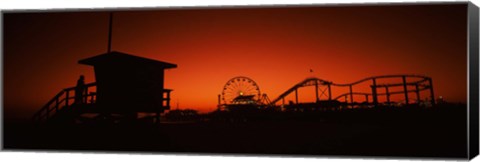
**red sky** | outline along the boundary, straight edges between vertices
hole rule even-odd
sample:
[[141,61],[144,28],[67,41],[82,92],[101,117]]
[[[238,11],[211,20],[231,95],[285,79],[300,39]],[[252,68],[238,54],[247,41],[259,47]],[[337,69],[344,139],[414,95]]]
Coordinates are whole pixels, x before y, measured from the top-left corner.
[[[115,12],[112,49],[118,51],[177,64],[178,68],[166,71],[165,87],[172,89],[172,108],[192,108],[205,112],[216,108],[218,95],[227,81],[236,76],[247,76],[257,82],[262,92],[267,94],[272,99],[305,78],[313,76],[338,83],[349,83],[369,76],[391,74],[420,74],[432,77],[436,96],[442,96],[449,101],[466,103],[467,61],[466,51],[467,43],[467,18],[466,5],[419,5],[415,6],[395,5],[394,6],[306,7],[274,8],[167,9]],[[87,82],[95,82],[92,67],[78,64],[78,60],[104,53],[107,47],[108,13],[103,12],[57,12],[44,13],[5,13],[3,30],[4,38],[3,50],[4,66],[4,101],[5,115],[29,117],[63,88],[74,86],[80,74],[84,74]],[[308,101],[313,91],[306,88],[307,93],[301,93],[300,101]],[[313,74],[308,71],[313,68]]]

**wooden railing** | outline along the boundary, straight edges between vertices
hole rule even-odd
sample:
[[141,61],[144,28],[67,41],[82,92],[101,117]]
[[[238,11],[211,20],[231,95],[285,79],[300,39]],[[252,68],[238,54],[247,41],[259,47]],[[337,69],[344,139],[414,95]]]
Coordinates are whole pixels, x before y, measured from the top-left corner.
[[[35,121],[40,122],[48,120],[49,118],[59,111],[63,109],[68,108],[73,105],[78,103],[75,103],[75,93],[76,87],[71,87],[62,90],[37,112],[34,114],[33,119]],[[96,99],[96,92],[89,92],[89,89],[96,86],[96,85],[95,81],[94,83],[90,83],[85,85],[82,96],[81,100],[82,100],[81,104],[90,104],[95,103]]]
[[[75,103],[75,95],[76,87],[72,87],[64,89],[56,95],[44,106],[38,111],[33,115],[32,119],[36,122],[42,122],[46,121],[59,111],[64,110],[62,109],[70,108],[76,105],[83,105],[92,104],[96,103],[97,92],[90,92],[91,88],[96,87],[96,83],[90,83],[85,85],[80,103]],[[170,109],[170,92],[173,90],[167,89],[163,89],[162,92],[162,101],[161,105],[163,109]]]
[[170,89],[164,89],[162,92],[163,97],[161,98],[163,99],[162,102],[162,107],[168,110],[170,109],[170,94],[172,90]]

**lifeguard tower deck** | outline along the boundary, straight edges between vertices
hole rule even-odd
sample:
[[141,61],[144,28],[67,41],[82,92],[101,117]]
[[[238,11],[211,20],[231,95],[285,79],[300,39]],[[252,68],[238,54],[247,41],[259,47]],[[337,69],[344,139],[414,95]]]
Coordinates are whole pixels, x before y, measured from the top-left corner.
[[[67,88],[61,91],[40,110],[34,115],[33,120],[40,122],[52,121],[69,122],[82,122],[85,118],[82,117],[83,114],[94,114],[95,118],[102,120],[131,121],[137,119],[138,113],[146,113],[155,114],[155,122],[159,122],[160,114],[170,108],[170,93],[172,90],[164,88],[164,73],[165,69],[176,68],[177,65],[169,63],[136,56],[119,52],[113,51],[111,52],[80,60],[79,64],[89,65],[94,67],[96,82],[92,83],[86,84],[81,103],[74,103],[75,95],[75,87]],[[96,93],[91,90],[96,88]]]

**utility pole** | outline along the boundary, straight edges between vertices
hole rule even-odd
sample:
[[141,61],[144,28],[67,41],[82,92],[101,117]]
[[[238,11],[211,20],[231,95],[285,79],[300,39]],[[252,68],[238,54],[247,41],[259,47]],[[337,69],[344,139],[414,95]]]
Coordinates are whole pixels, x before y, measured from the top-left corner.
[[107,53],[110,53],[111,51],[112,34],[113,18],[113,12],[110,12],[109,17],[109,25],[108,40],[108,44]]

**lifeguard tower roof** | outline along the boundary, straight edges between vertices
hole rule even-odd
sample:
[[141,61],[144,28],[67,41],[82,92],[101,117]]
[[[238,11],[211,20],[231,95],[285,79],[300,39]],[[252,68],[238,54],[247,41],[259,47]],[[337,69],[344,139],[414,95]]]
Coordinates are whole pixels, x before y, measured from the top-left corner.
[[124,65],[134,65],[143,64],[140,66],[144,66],[146,65],[158,67],[164,69],[172,68],[176,68],[178,66],[175,64],[150,59],[120,52],[114,51],[111,52],[102,54],[88,58],[84,59],[78,61],[78,63],[88,65],[94,66],[99,64],[103,64],[107,62],[120,62]]

